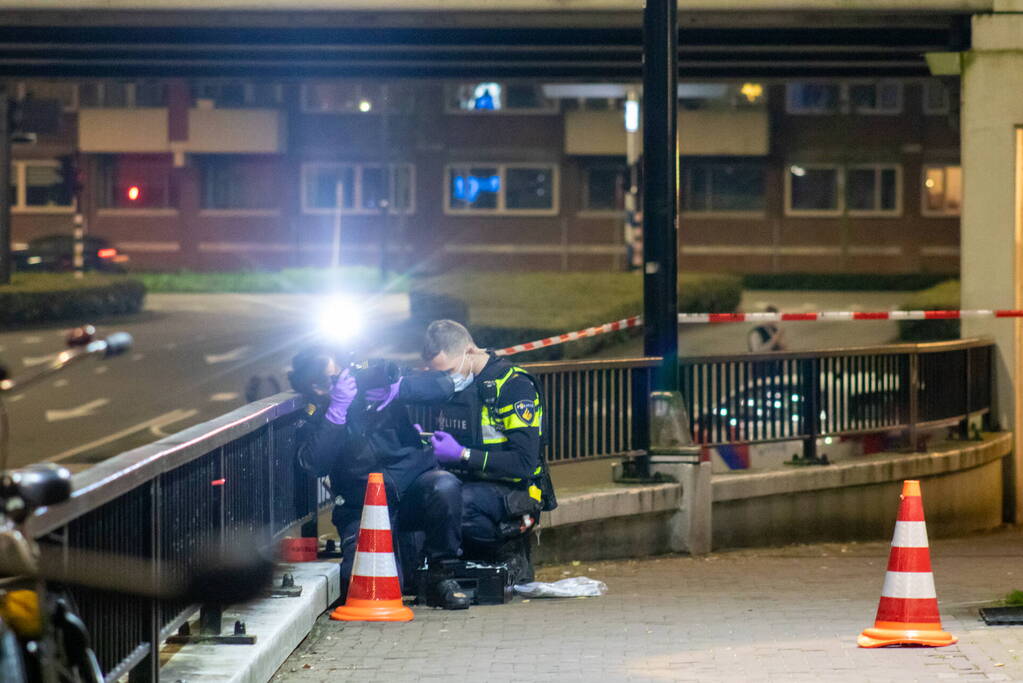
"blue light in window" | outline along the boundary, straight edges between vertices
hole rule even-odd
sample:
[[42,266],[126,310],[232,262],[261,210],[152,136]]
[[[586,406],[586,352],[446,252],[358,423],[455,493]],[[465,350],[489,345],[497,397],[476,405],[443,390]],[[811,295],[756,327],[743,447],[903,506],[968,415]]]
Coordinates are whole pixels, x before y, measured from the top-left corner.
[[475,203],[481,193],[484,192],[496,193],[500,191],[500,176],[496,175],[490,176],[455,176],[453,180],[453,197],[458,200],[471,204]]
[[497,83],[480,83],[474,88],[472,104],[471,108],[475,110],[495,110],[500,109],[501,86]]

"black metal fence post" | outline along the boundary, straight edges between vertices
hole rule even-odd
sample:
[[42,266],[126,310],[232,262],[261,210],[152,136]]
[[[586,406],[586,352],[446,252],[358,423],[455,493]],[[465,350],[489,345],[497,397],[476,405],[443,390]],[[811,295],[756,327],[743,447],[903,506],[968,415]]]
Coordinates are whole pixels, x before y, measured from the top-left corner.
[[802,412],[802,421],[805,432],[803,443],[803,458],[809,460],[817,460],[817,441],[820,434],[820,360],[816,358],[803,359],[801,364]]
[[964,380],[963,384],[964,398],[964,418],[960,423],[959,428],[960,438],[967,441],[970,437],[970,418],[972,399],[973,382],[972,377],[972,362],[973,349],[967,349],[964,353]]

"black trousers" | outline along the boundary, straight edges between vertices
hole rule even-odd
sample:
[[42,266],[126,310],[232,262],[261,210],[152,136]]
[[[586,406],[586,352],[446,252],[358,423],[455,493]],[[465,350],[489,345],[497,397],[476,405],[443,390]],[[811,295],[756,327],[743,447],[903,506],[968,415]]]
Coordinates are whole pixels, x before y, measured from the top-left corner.
[[[422,555],[431,560],[455,559],[460,555],[462,543],[462,518],[463,514],[462,483],[455,475],[443,470],[432,470],[419,476],[404,493],[397,505],[389,505],[389,511],[399,577],[406,586]],[[331,518],[339,533],[342,553],[341,577],[343,592],[347,590],[356,549],[362,510],[361,506],[335,506]]]

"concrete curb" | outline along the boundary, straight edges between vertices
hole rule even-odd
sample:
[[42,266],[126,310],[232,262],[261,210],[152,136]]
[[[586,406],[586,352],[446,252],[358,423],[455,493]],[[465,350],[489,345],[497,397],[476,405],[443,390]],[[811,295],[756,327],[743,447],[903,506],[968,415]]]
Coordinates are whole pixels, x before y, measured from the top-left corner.
[[340,595],[340,566],[332,561],[280,566],[279,571],[293,574],[296,585],[302,586],[302,596],[295,598],[274,598],[262,599],[246,605],[226,609],[224,613],[224,628],[227,633],[237,619],[245,622],[247,633],[257,637],[255,645],[185,645],[172,654],[160,672],[161,680],[195,683],[263,683],[269,680],[311,630],[316,620]]

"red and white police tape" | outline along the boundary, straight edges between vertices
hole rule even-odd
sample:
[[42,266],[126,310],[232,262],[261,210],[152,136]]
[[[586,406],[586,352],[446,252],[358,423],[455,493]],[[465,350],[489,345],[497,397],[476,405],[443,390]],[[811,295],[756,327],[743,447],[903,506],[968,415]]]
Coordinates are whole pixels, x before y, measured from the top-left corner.
[[515,354],[550,346],[558,345],[569,341],[596,336],[606,333],[642,326],[642,316],[634,316],[628,318],[581,330],[521,344],[495,351],[497,355],[502,356]]
[[[973,310],[903,310],[866,312],[854,311],[830,311],[783,313],[779,312],[729,313],[678,313],[678,324],[712,323],[828,321],[833,322],[867,320],[940,320],[978,318],[1023,318],[1023,310],[1005,309],[977,309]],[[512,355],[629,328],[643,326],[642,316],[634,316],[626,319],[496,350],[498,356]]]

